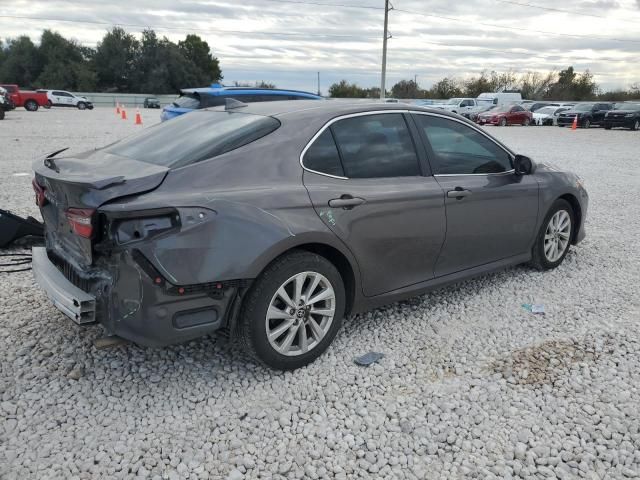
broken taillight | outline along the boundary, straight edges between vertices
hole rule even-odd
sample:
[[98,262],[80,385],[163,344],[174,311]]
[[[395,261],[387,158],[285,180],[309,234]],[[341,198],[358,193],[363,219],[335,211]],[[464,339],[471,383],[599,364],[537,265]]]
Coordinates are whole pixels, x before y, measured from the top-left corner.
[[69,208],[65,214],[73,231],[78,235],[85,238],[91,238],[93,233],[93,215],[95,211],[92,209],[85,209]]
[[44,187],[40,186],[37,182],[35,178],[33,178],[32,182],[32,186],[35,193],[35,198],[36,204],[38,207],[42,207],[47,204],[47,200],[45,196],[45,191]]

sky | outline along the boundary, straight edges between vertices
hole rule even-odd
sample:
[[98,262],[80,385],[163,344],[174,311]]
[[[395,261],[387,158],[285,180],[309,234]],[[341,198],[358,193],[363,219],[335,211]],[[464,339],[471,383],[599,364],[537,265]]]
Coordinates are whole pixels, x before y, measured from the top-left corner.
[[[0,0],[0,39],[26,34],[38,41],[44,27],[54,30],[85,45],[95,47],[110,26],[118,25],[138,36],[144,28],[150,28],[174,41],[182,40],[186,34],[195,33],[204,38],[220,61],[225,83],[267,81],[280,87],[316,91],[319,71],[321,92],[325,95],[330,84],[345,79],[363,87],[380,86],[384,10],[384,0],[39,0]],[[463,79],[484,71],[558,71],[572,64],[577,71],[589,69],[603,89],[627,88],[640,80],[640,0],[427,0],[394,0],[389,15],[389,27],[387,89],[401,79],[417,79],[420,86],[426,88],[445,76]]]

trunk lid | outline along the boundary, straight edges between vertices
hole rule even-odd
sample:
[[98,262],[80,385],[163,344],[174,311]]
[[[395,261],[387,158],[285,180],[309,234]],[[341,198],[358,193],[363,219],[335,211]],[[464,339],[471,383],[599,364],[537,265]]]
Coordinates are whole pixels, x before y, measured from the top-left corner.
[[41,211],[45,224],[47,247],[66,259],[70,259],[81,268],[92,265],[92,246],[98,232],[97,218],[95,212],[91,218],[93,233],[90,239],[78,234],[69,220],[69,210],[89,215],[99,207],[107,202],[122,197],[152,191],[162,183],[168,172],[169,168],[139,161],[98,150],[67,157],[56,157],[56,152],[34,163],[36,199]]

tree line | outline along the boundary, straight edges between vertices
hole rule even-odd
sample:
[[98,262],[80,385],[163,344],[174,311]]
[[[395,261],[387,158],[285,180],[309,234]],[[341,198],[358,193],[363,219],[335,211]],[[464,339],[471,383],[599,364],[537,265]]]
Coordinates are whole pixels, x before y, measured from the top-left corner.
[[115,27],[106,33],[95,49],[83,46],[50,30],[44,30],[37,46],[28,36],[22,36],[0,43],[0,83],[14,83],[26,88],[44,88],[88,92],[92,91],[160,94],[175,93],[183,87],[208,85],[223,78],[218,59],[212,53],[208,43],[197,35],[190,34],[176,44],[165,37],[160,38],[152,29],[143,31],[140,40],[120,27]]
[[[445,99],[455,97],[475,97],[484,92],[495,92],[503,90],[519,90],[523,98],[534,100],[572,100],[576,101],[593,100],[627,100],[640,98],[640,83],[635,83],[626,90],[602,91],[589,71],[578,73],[571,66],[559,72],[549,72],[545,74],[537,72],[518,74],[512,71],[501,73],[493,71],[489,73],[485,72],[467,79],[460,79],[446,77],[436,82],[428,89],[423,89],[413,80],[400,80],[385,95],[400,99]],[[330,96],[344,98],[380,98],[380,87],[362,88],[356,84],[343,80],[332,85],[329,90]]]

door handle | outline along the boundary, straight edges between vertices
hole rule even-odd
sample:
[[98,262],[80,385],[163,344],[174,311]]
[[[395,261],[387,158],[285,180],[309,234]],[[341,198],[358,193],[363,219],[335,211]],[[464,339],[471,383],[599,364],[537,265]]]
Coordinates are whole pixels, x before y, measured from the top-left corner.
[[341,198],[333,199],[329,200],[328,205],[333,208],[341,208],[349,210],[357,206],[361,205],[366,202],[364,199],[346,194],[339,197]]
[[447,191],[447,197],[450,198],[455,198],[459,200],[472,194],[473,193],[469,190],[464,189],[461,187],[457,187],[453,190]]

